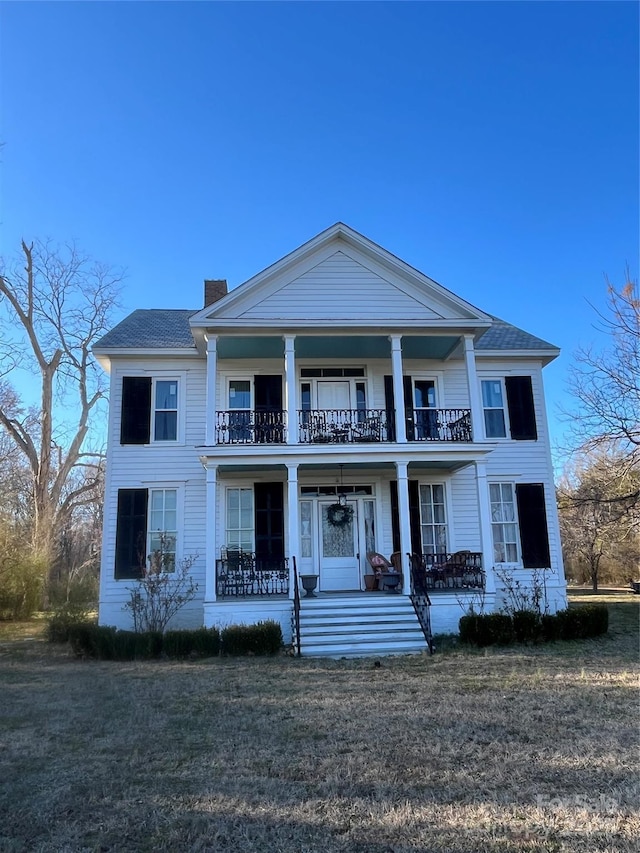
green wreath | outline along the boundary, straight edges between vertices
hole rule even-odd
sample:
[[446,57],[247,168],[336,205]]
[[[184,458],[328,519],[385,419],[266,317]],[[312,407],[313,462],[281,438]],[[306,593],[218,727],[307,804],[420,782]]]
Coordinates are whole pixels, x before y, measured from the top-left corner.
[[329,506],[327,510],[327,521],[331,526],[340,528],[349,524],[353,518],[354,512],[353,508],[348,505],[344,506],[338,503],[336,503]]

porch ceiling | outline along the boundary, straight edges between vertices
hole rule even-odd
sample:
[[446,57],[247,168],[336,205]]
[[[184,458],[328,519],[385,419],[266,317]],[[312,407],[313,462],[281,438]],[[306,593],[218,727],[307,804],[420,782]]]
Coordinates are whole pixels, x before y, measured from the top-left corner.
[[[390,343],[386,335],[297,335],[295,342],[296,358],[331,358],[358,359],[391,358]],[[218,340],[218,357],[222,359],[245,358],[249,359],[284,358],[284,344],[282,336],[230,335],[221,335]],[[402,346],[404,358],[444,359],[459,342],[459,335],[403,335]]]
[[[337,462],[331,463],[326,462],[321,464],[311,463],[301,463],[298,468],[299,474],[307,472],[311,473],[316,472],[339,471],[342,466],[344,473],[356,471],[384,471],[395,472],[396,468],[393,462]],[[238,464],[220,465],[218,469],[221,474],[234,474],[252,472],[260,473],[273,472],[286,473],[286,465],[279,463],[258,465],[251,463],[244,464]],[[418,470],[442,470],[455,471],[472,463],[468,461],[435,460],[429,461],[409,462],[409,474]]]

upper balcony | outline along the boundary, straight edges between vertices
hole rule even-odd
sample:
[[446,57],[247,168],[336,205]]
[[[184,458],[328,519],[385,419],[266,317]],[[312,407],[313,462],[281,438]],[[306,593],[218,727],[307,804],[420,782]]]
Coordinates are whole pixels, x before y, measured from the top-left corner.
[[[395,441],[395,410],[377,409],[304,409],[297,412],[298,443],[305,445],[328,444],[377,444]],[[218,445],[249,445],[284,444],[287,440],[287,411],[226,410],[216,412],[215,440]],[[456,409],[422,408],[405,411],[407,441],[415,442],[472,442],[471,409]]]

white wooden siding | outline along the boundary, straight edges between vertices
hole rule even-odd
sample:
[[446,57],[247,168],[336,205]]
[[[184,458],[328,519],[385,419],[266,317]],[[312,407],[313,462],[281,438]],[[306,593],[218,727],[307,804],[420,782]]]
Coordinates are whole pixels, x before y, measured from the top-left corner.
[[238,316],[248,319],[328,319],[332,320],[372,318],[389,319],[441,319],[443,314],[413,298],[388,281],[342,252],[338,251],[330,257],[254,305],[241,312]]

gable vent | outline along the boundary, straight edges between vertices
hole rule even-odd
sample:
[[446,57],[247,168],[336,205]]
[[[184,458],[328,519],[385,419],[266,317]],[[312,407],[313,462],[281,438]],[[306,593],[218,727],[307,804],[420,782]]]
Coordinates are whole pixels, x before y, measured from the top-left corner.
[[222,279],[220,280],[204,280],[204,308],[218,301],[228,294],[227,279]]

